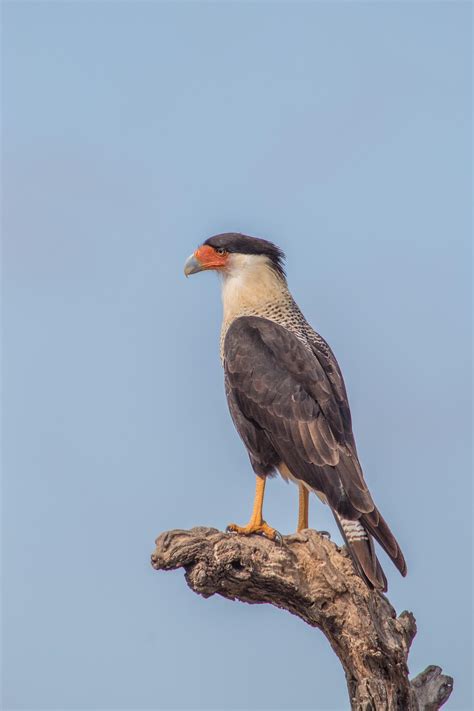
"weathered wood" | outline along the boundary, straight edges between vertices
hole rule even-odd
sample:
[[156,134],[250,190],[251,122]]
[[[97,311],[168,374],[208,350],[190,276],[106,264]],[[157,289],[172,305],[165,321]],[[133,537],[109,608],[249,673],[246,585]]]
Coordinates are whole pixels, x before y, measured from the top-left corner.
[[418,708],[422,711],[437,711],[448,699],[453,689],[453,678],[442,674],[442,669],[437,666],[431,665],[412,680],[411,685],[417,698],[418,704]]
[[217,594],[229,599],[252,603],[269,603],[298,616],[310,625],[322,630],[345,670],[352,711],[435,711],[449,698],[453,684],[453,678],[441,675],[440,667],[429,667],[410,683],[407,660],[411,643],[416,633],[416,624],[412,613],[402,612],[398,617],[386,596],[370,590],[355,572],[348,553],[317,532],[309,529],[294,535],[284,536],[281,545],[260,536],[244,536],[224,533],[212,528],[197,527],[190,530],[172,530],[159,536],[152,558],[152,566],[159,571],[184,568],[186,581],[193,591],[205,597]]

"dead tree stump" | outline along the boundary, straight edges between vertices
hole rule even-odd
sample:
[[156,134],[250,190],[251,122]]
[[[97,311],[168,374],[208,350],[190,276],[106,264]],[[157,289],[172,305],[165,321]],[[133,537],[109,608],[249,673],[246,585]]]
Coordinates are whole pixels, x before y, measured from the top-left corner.
[[297,615],[307,623],[323,632],[344,668],[352,711],[436,711],[448,700],[453,687],[453,678],[442,675],[440,667],[430,666],[410,682],[407,663],[409,649],[417,630],[414,615],[405,611],[398,616],[385,595],[370,590],[355,572],[348,554],[316,531],[308,529],[297,534],[283,537],[283,542],[279,544],[257,535],[245,536],[224,533],[212,528],[197,527],[190,530],[174,530],[161,534],[156,541],[156,549],[151,558],[153,567],[157,570],[184,568],[186,581],[192,590],[206,598],[218,594],[228,599],[251,603],[268,603]]

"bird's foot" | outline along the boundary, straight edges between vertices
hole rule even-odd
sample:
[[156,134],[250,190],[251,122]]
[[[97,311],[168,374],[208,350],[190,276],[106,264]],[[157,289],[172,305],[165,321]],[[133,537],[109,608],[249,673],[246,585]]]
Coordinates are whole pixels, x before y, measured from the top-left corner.
[[241,535],[246,535],[257,534],[262,535],[272,540],[282,543],[282,536],[278,531],[270,527],[265,521],[261,521],[261,523],[255,523],[251,522],[245,526],[240,526],[233,523],[229,524],[226,528],[226,533],[237,533]]
[[331,536],[330,532],[323,530],[310,529],[309,527],[304,527],[306,528],[297,528],[296,534],[301,533],[305,530],[313,530],[321,536],[330,540]]

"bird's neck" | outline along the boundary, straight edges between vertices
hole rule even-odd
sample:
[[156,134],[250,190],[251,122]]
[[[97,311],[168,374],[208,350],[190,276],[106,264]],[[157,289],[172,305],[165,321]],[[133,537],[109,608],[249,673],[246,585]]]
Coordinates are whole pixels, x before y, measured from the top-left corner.
[[230,326],[235,319],[244,316],[258,316],[272,320],[279,321],[282,314],[291,310],[295,305],[285,279],[277,273],[264,261],[260,263],[254,257],[248,268],[233,269],[222,275],[222,289],[223,317],[220,344],[221,359],[224,360],[224,340]]
[[285,279],[281,276],[263,259],[259,261],[254,258],[248,263],[230,271],[222,276],[223,323],[229,325],[236,318],[243,315],[264,315],[272,305],[292,301]]

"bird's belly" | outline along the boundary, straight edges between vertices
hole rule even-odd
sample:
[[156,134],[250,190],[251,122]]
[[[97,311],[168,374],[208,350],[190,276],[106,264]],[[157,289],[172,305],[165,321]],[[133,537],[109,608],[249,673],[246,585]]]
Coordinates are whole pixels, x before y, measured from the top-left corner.
[[323,492],[318,491],[309,486],[305,481],[294,476],[288,468],[285,463],[281,462],[277,468],[281,476],[286,482],[291,481],[299,485],[301,484],[303,486],[310,492],[314,492],[323,503],[327,504],[327,499]]

